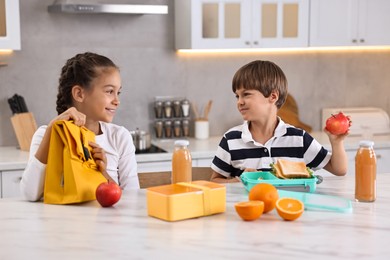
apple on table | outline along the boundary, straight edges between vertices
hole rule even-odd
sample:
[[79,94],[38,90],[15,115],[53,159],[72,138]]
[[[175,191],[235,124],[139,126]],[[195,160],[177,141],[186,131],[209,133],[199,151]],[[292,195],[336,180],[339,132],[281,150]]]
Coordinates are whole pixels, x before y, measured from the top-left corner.
[[122,193],[122,191],[118,184],[114,182],[103,182],[97,187],[96,192],[96,198],[99,203],[102,207],[109,207],[113,205],[119,201],[121,197]]

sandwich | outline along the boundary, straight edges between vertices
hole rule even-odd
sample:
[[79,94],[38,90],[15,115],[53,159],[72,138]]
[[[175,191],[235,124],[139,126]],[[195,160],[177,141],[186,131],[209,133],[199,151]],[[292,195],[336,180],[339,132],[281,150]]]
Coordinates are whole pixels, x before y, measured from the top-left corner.
[[272,169],[271,173],[275,175],[277,177],[281,179],[286,179],[305,178],[312,178],[313,174],[312,170],[309,169],[304,162],[291,161],[283,159],[278,159],[277,162],[270,165]]

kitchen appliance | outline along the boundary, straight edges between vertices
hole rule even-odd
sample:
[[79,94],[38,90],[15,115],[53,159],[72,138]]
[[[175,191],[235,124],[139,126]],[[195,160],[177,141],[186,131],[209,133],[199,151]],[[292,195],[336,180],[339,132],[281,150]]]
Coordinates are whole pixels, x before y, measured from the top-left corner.
[[99,14],[103,13],[118,14],[133,14],[137,15],[146,14],[168,14],[168,5],[136,4],[105,4],[93,3],[85,4],[85,1],[75,1],[74,3],[70,3],[66,0],[56,0],[53,4],[48,6],[48,12],[62,13],[83,14]]
[[166,151],[156,146],[151,144],[151,137],[149,133],[145,131],[137,129],[134,131],[130,131],[131,135],[132,136],[134,145],[136,149],[136,154],[147,153],[165,153]]
[[373,107],[352,107],[350,108],[326,108],[322,110],[322,129],[325,128],[327,118],[329,118],[332,114],[336,114],[340,112],[340,111],[351,118],[352,124],[349,131],[349,136],[362,136],[369,139],[375,135],[390,135],[390,122],[389,115],[383,110],[379,108]]

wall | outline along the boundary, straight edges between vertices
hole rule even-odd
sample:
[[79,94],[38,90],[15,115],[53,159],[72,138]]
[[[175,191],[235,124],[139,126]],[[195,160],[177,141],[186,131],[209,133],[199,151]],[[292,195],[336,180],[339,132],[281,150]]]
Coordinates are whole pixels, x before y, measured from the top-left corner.
[[47,13],[47,7],[53,0],[20,1],[21,20],[22,50],[9,55],[0,55],[0,61],[5,60],[9,66],[0,67],[0,145],[16,145],[17,141],[10,122],[11,113],[6,99],[17,93],[25,97],[29,110],[34,113],[38,125],[45,124],[56,115],[55,106],[58,79],[61,68],[67,59],[80,52],[91,51],[106,55],[113,59],[121,68],[123,87],[121,105],[114,122],[123,125],[130,130],[137,128],[150,129],[152,121],[152,103],[155,96],[184,96],[202,106],[210,99],[215,100],[210,114],[211,128],[211,135],[219,135],[232,126],[241,122],[240,116],[235,107],[235,98],[231,90],[231,79],[236,70],[244,64],[255,59],[263,59],[275,61],[285,72],[289,80],[290,93],[294,96],[299,106],[301,120],[319,131],[321,108],[328,107],[373,106],[381,107],[390,113],[389,94],[388,88],[390,76],[387,72],[390,66],[390,51],[306,52],[243,54],[178,55],[174,50],[174,31],[173,0],[152,2],[169,3],[169,14],[136,16],[124,15],[80,15]]

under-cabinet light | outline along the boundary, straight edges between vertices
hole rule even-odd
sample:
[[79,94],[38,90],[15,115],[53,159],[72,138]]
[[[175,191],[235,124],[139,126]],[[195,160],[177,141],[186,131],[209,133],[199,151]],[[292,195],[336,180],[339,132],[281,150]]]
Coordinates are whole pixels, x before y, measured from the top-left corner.
[[178,49],[177,52],[179,54],[203,54],[229,53],[233,54],[248,53],[287,53],[300,52],[304,53],[317,52],[350,52],[373,51],[390,51],[390,46],[344,46],[339,47],[318,47],[296,48],[252,48],[244,49],[246,48],[240,49]]

